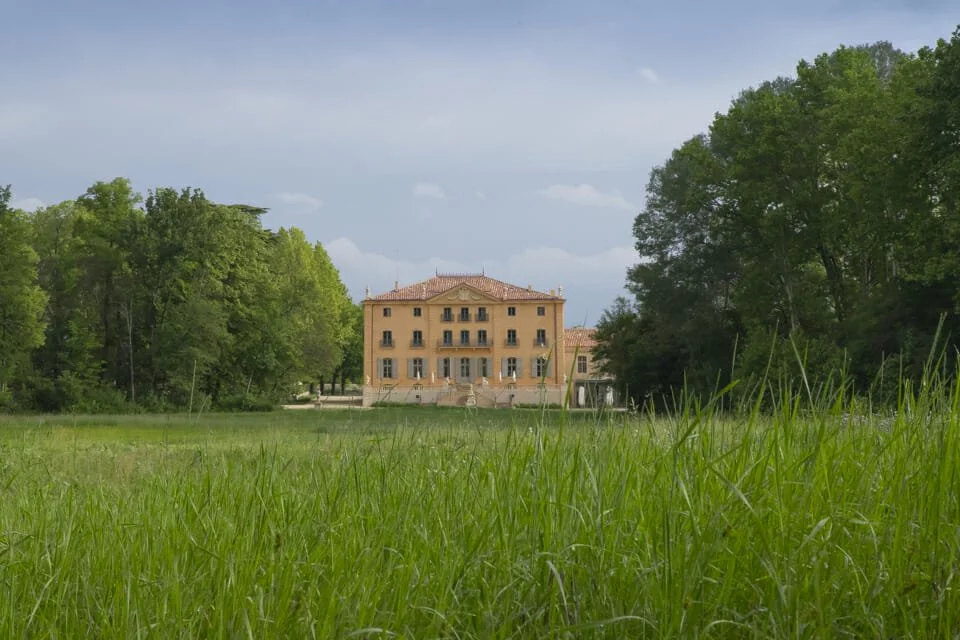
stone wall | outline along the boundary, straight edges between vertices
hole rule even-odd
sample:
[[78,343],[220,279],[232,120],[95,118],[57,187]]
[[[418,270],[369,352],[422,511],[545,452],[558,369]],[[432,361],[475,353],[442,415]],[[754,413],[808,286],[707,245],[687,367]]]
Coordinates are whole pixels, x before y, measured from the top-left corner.
[[543,388],[533,387],[508,387],[504,385],[481,386],[477,385],[425,386],[421,388],[410,386],[396,386],[387,390],[373,385],[366,385],[363,390],[363,406],[371,406],[379,402],[387,404],[413,404],[450,406],[506,407],[520,405],[537,405],[544,404],[559,405],[563,400],[565,389],[562,385],[548,385]]

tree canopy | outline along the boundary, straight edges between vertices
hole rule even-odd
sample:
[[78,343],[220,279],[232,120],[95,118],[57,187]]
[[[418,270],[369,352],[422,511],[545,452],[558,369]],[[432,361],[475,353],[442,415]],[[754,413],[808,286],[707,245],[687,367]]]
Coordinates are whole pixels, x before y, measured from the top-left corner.
[[157,188],[142,196],[124,179],[96,183],[78,198],[28,213],[9,209],[10,188],[0,189],[0,408],[48,411],[109,411],[248,407],[281,399],[300,381],[309,382],[343,369],[345,352],[353,347],[355,325],[348,316],[353,305],[335,267],[319,243],[310,243],[299,228],[267,230],[260,221],[265,209],[244,205],[211,202],[200,189]]
[[641,261],[629,270],[626,280],[633,299],[622,298],[606,311],[598,327],[599,357],[635,398],[666,398],[682,388],[704,394],[735,379],[799,373],[798,353],[808,375],[820,379],[843,368],[860,391],[876,390],[883,370],[909,378],[919,376],[941,318],[952,354],[960,325],[960,27],[950,38],[909,56],[883,41],[869,46],[844,47],[798,64],[795,77],[775,79],[742,92],[724,113],[717,114],[707,131],[686,141],[650,173],[645,208],[637,215],[632,229]]

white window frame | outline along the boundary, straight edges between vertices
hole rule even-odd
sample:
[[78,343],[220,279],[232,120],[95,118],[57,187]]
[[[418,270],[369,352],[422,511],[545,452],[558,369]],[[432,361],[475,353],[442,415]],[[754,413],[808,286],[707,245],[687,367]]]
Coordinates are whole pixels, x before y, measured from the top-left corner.
[[583,374],[588,373],[588,369],[589,365],[587,356],[583,355],[577,355],[577,373]]
[[537,378],[543,378],[546,374],[548,366],[547,358],[542,357],[537,357],[535,364],[535,370]]

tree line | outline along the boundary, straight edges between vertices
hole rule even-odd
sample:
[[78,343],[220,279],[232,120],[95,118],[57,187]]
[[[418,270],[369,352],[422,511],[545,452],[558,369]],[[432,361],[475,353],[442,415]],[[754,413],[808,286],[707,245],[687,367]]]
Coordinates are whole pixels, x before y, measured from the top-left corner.
[[809,382],[842,374],[857,392],[894,402],[899,380],[919,379],[931,351],[960,356],[960,27],[951,36],[909,55],[886,43],[841,48],[798,64],[795,76],[777,78],[742,92],[724,113],[717,113],[708,130],[687,140],[650,173],[645,208],[634,218],[633,233],[641,261],[627,271],[628,296],[621,297],[605,312],[598,326],[599,356],[634,398],[667,401],[681,390],[706,395],[734,380],[799,380],[802,363]]
[[272,231],[261,225],[262,207],[211,202],[200,189],[156,188],[143,197],[124,178],[95,183],[80,197],[28,213],[10,207],[11,187],[0,188],[0,411],[109,411],[223,408],[248,409],[272,405],[293,390],[298,381],[359,379],[362,353],[362,311],[351,299],[326,251],[296,228]]

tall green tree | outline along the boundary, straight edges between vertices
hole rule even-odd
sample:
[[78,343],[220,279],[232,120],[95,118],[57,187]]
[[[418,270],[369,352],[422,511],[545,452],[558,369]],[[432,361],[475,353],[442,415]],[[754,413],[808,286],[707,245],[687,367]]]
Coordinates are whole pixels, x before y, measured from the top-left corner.
[[31,244],[32,229],[27,215],[21,211],[9,208],[11,193],[9,186],[0,187],[0,404],[5,404],[6,391],[14,376],[29,364],[29,357],[32,349],[42,344],[44,325],[43,314],[46,296],[38,284],[36,268],[38,258]]
[[101,379],[104,384],[125,390],[130,401],[136,402],[136,365],[139,329],[136,325],[135,308],[138,296],[133,261],[138,252],[142,221],[141,196],[133,190],[128,180],[119,178],[109,182],[96,182],[76,201],[79,209],[73,226],[77,241],[78,268],[82,270],[82,287],[85,293],[83,305],[92,305],[97,320],[95,329],[98,345],[97,359],[101,364]]
[[[32,217],[34,236],[33,246],[39,258],[37,268],[40,285],[48,296],[45,314],[46,326],[43,343],[33,353],[34,370],[30,385],[33,390],[32,404],[38,409],[53,411],[80,407],[90,410],[122,408],[122,398],[103,384],[102,375],[100,316],[98,308],[90,303],[85,281],[84,263],[88,258],[76,228],[82,209],[75,203],[70,201],[37,210]],[[104,404],[109,397],[113,400]]]
[[778,78],[742,92],[725,113],[718,114],[707,132],[684,143],[649,177],[647,205],[634,222],[634,236],[642,261],[630,270],[627,282],[636,302],[618,301],[599,324],[606,367],[639,394],[645,389],[674,390],[684,386],[706,394],[729,377],[758,377],[766,372],[770,352],[795,362],[776,370],[787,376],[797,374],[792,343],[808,355],[807,372],[817,377],[845,362],[863,390],[891,355],[907,363],[907,375],[918,375],[941,314],[946,313],[948,335],[960,334],[960,214],[957,207],[960,172],[956,150],[960,73],[958,34],[910,57],[886,43],[839,49],[798,65],[795,78]]

